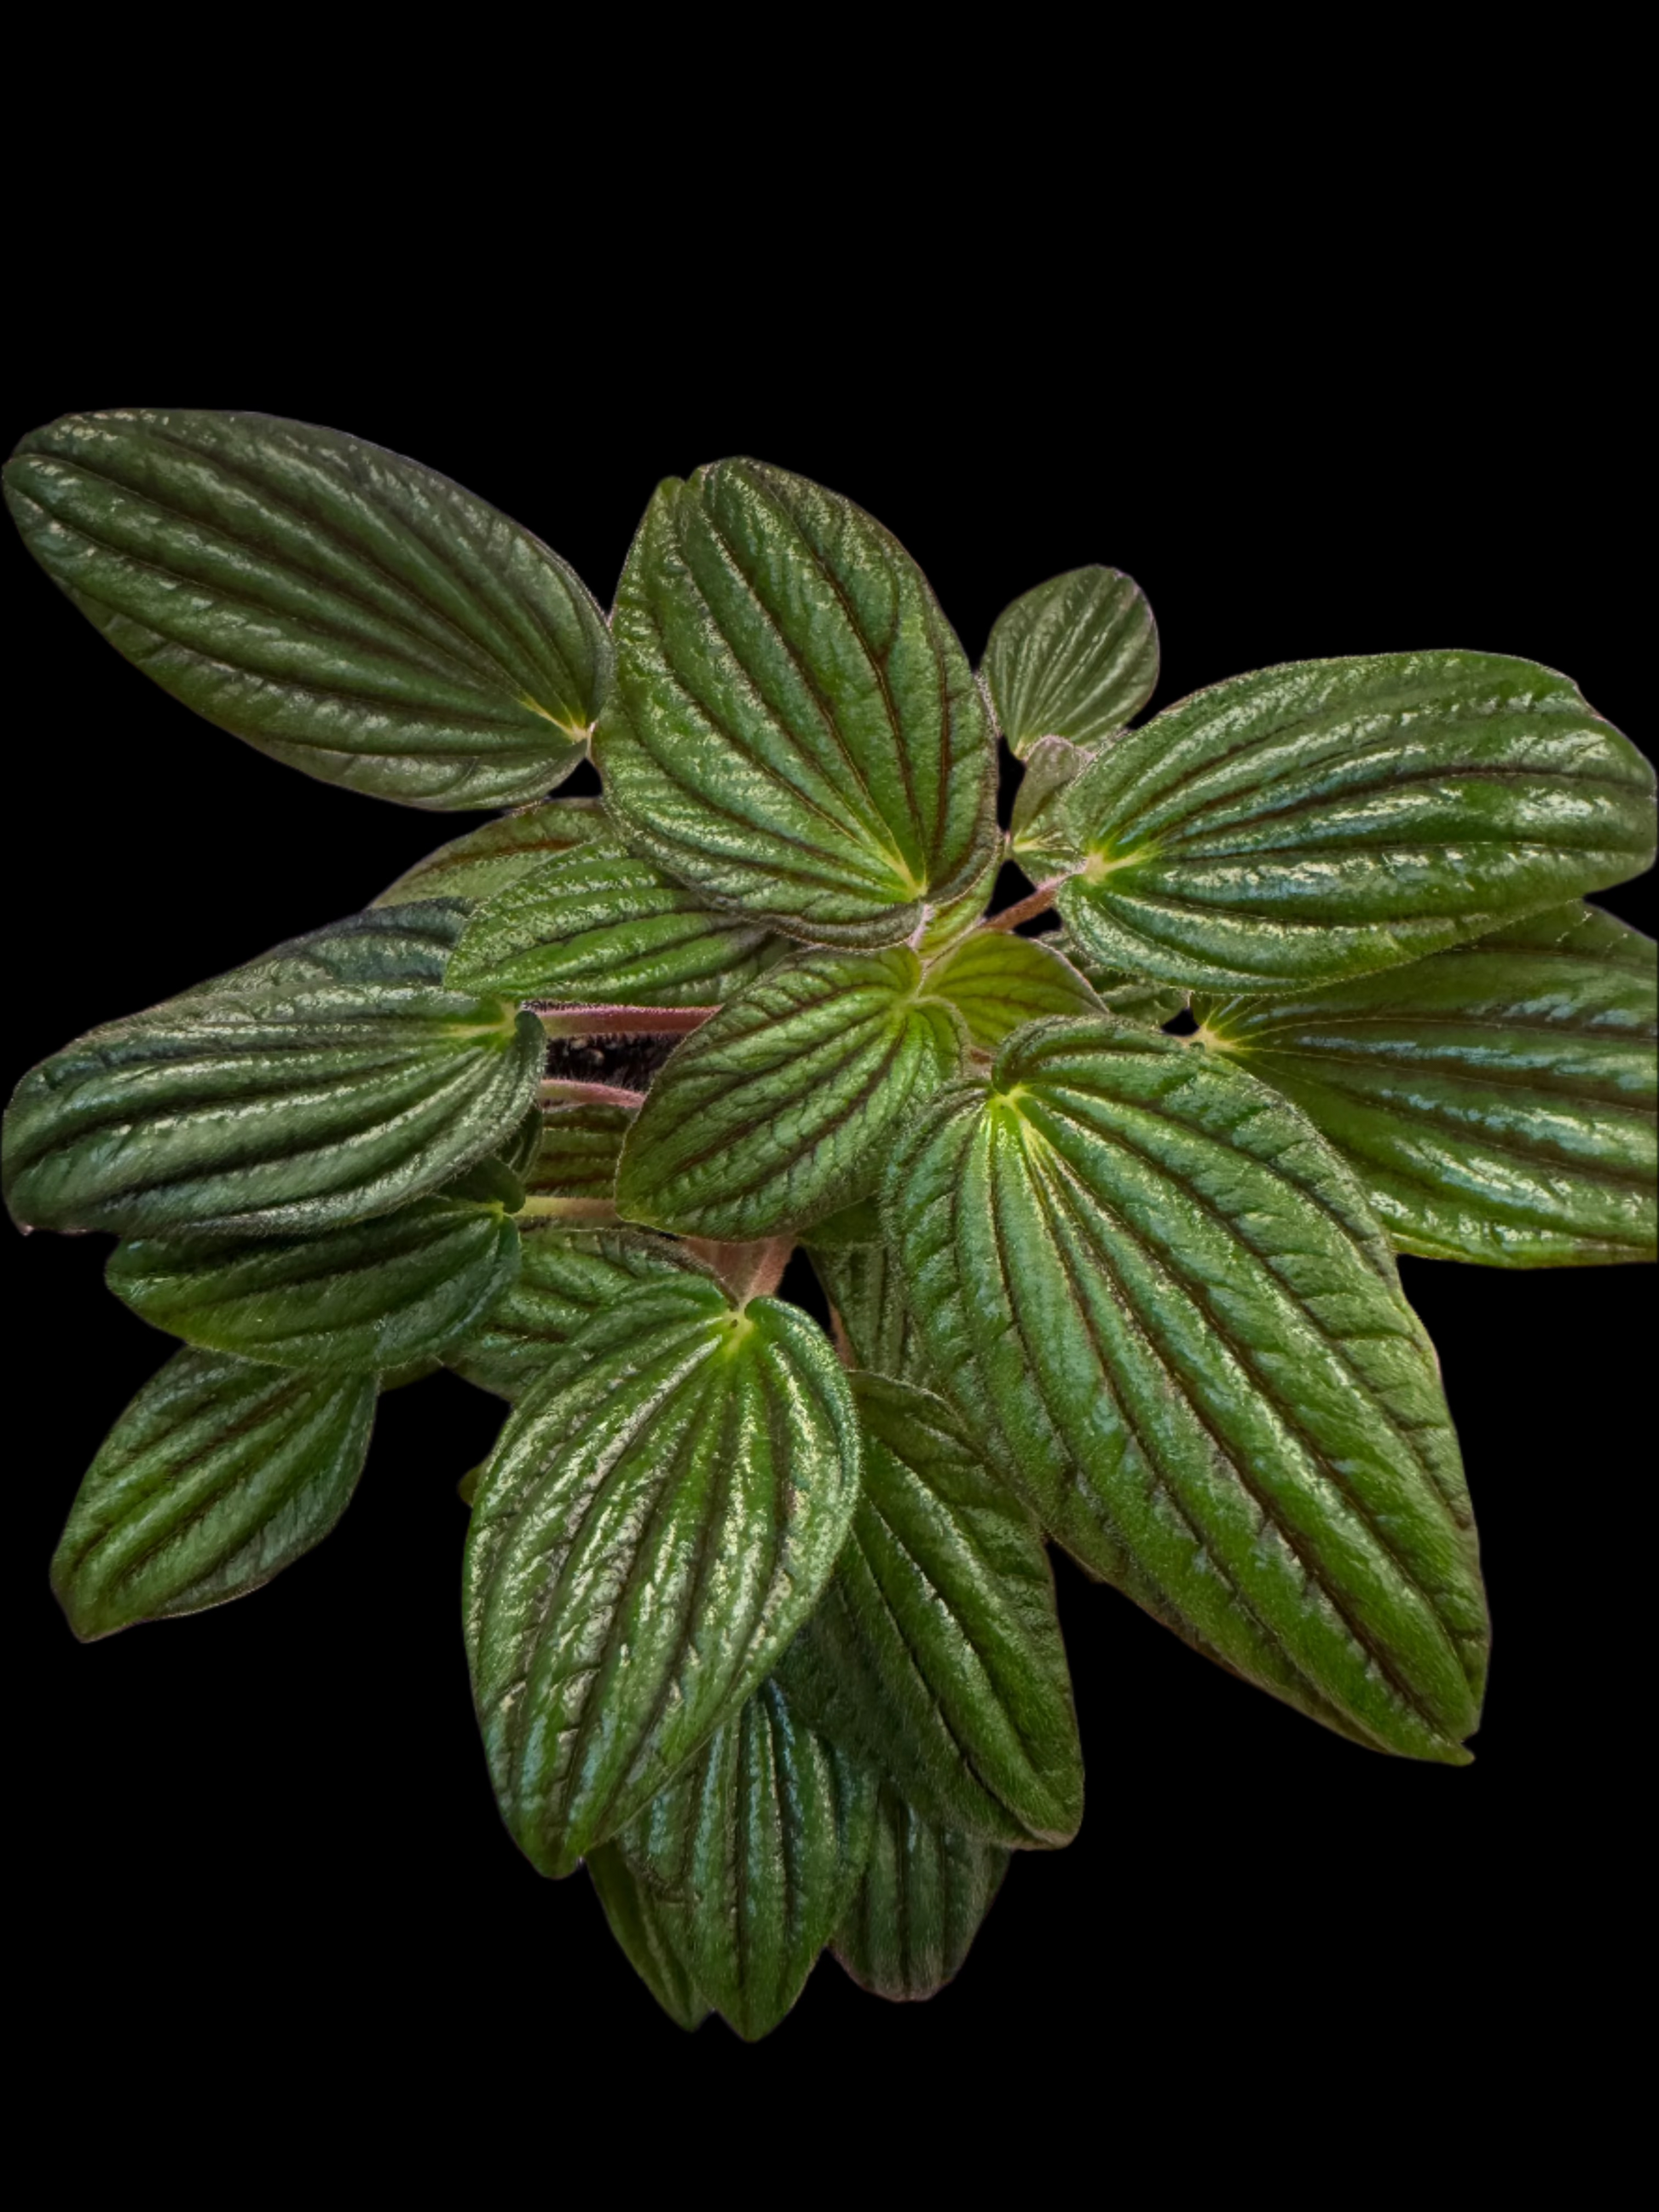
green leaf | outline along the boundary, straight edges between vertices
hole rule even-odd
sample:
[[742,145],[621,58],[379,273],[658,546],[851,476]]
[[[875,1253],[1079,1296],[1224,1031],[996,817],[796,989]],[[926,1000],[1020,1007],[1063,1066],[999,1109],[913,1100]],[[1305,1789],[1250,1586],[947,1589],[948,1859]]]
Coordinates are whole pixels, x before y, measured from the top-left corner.
[[107,1264],[106,1280],[115,1294],[149,1322],[196,1345],[277,1366],[369,1372],[398,1368],[431,1355],[466,1329],[518,1272],[520,1235],[498,1207],[441,1195],[416,1200],[386,1216],[306,1237],[170,1242],[149,1237],[118,1245]]
[[976,927],[989,905],[1005,856],[1006,841],[1000,832],[981,875],[963,895],[932,912],[915,945],[925,964],[934,961]]
[[1656,946],[1651,939],[1577,901],[1406,967],[1307,994],[1194,1002],[1202,1026],[1194,1042],[1226,1054],[1292,1099],[1350,1162],[1395,1247],[1423,1255],[1525,1267],[1656,1257]]
[[107,1230],[134,1237],[194,1232],[270,1236],[305,1233],[383,1213],[437,1187],[506,1137],[533,1095],[545,1052],[541,1025],[503,1001],[410,986],[320,986],[289,1000],[231,996],[182,1003],[92,1032],[26,1074],[4,1118],[7,1201],[19,1224],[61,1230]]
[[81,1486],[52,1566],[52,1585],[77,1637],[88,1641],[139,1621],[198,1611],[256,1589],[325,1536],[343,1510],[361,1474],[377,1395],[373,1377],[301,1376],[190,1348],[179,1352],[131,1401],[106,1437]]
[[635,1875],[617,1844],[597,1846],[586,1862],[613,1936],[661,2008],[684,2030],[695,2031],[712,2008],[695,1987],[665,1932],[658,1903]]
[[862,1749],[912,1804],[941,1823],[1012,1847],[1066,1843],[1083,1816],[1083,1765],[1049,1565],[1042,1540],[1025,1508],[988,1471],[947,1406],[930,1391],[867,1372],[851,1378],[865,1431],[865,1479],[858,1510],[827,1595],[802,1635],[818,1679],[830,1692],[831,1733]]
[[1084,857],[1074,836],[1066,805],[1066,793],[1096,755],[1060,737],[1044,737],[1031,746],[1014,799],[1010,826],[1010,854],[1033,882],[1048,881],[1079,866]]
[[619,1158],[634,1114],[629,1109],[610,1104],[580,1103],[550,1105],[543,1111],[542,1137],[537,1159],[528,1176],[528,1191],[533,1195],[570,1197],[609,1197],[614,1190]]
[[1094,959],[1063,929],[1051,933],[1042,941],[1053,951],[1061,955],[1086,981],[1109,1011],[1121,1018],[1138,1022],[1150,1027],[1161,1028],[1188,1007],[1190,994],[1184,988],[1130,975]]
[[775,1677],[763,1684],[623,1832],[621,1842],[688,1984],[710,2001],[743,2039],[754,2041],[769,2033],[790,2010],[848,1905],[869,1856],[877,1784],[871,1771],[803,1723]]
[[468,925],[447,974],[452,988],[495,991],[521,1000],[661,1006],[716,1005],[734,995],[775,957],[781,942],[743,915],[720,912],[648,862],[631,858],[619,843],[599,842],[545,861],[477,908]]
[[824,1248],[813,1231],[808,1237],[810,1260],[831,1304],[837,1343],[848,1364],[932,1388],[932,1378],[921,1335],[903,1295],[900,1269],[884,1244]]
[[1109,568],[1092,565],[1055,578],[1024,594],[999,616],[988,645],[982,669],[1000,727],[1015,753],[1024,758],[1045,737],[1060,737],[1079,744],[1096,744],[1121,728],[1151,698],[1158,681],[1159,658],[1156,626],[1145,595],[1131,579]]
[[1041,941],[1007,931],[986,930],[975,933],[927,972],[927,988],[955,1006],[963,1018],[974,1047],[992,1050],[1024,1023],[1048,1016],[1087,1015],[1102,1012],[1102,1003],[1090,986],[1062,956]]
[[524,1225],[520,1271],[465,1338],[446,1347],[444,1361],[470,1382],[510,1400],[518,1398],[544,1373],[552,1358],[600,1313],[642,1285],[683,1279],[708,1279],[707,1272],[681,1247],[644,1232],[620,1228],[570,1229],[532,1221]]
[[522,1187],[533,1170],[541,1151],[544,1135],[544,1111],[538,1098],[532,1103],[494,1156],[508,1175],[515,1178]]
[[285,941],[242,965],[191,987],[165,1002],[167,1006],[190,1006],[210,1000],[289,995],[332,983],[365,987],[378,984],[442,985],[448,962],[465,926],[465,909],[461,902],[433,898],[386,911],[358,913]]
[[422,807],[465,809],[538,798],[575,765],[608,683],[611,655],[604,616],[572,569],[528,532],[437,473],[359,439],[272,416],[197,410],[123,410],[65,417],[24,438],[5,468],[7,501],[32,553],[106,638],[173,696],[257,748],[327,781]]
[[933,1996],[957,1973],[1006,1873],[1010,1854],[994,1844],[940,1828],[921,1815],[888,1785],[879,1791],[868,1869],[834,1941],[835,1954],[854,1979],[870,1992],[892,2001],[917,2001]]
[[976,880],[995,842],[994,739],[969,666],[921,574],[892,536],[846,499],[776,468],[736,459],[659,485],[630,550],[617,599],[617,685],[593,739],[610,806],[641,848],[692,888],[795,937],[841,945],[885,945],[905,938]]
[[1037,1024],[1005,1047],[988,1089],[963,1084],[940,1096],[894,1153],[885,1188],[890,1231],[902,1246],[907,1285],[933,1364],[1000,1472],[1084,1562],[1193,1634],[1248,1679],[1382,1748],[1455,1764],[1479,1714],[1487,1633],[1471,1511],[1431,1346],[1401,1293],[1392,1255],[1347,1171],[1297,1112],[1254,1078],[1162,1036],[1107,1019]]
[[678,1047],[657,1078],[624,1145],[616,1193],[623,1217],[683,1233],[739,1243],[809,1224],[847,1206],[874,1189],[887,1149],[908,1114],[962,1066],[964,1038],[957,1017],[939,1000],[924,996],[921,964],[907,947],[871,953],[806,952],[771,969]]
[[715,1284],[692,1279],[637,1290],[595,1318],[515,1407],[493,1454],[468,1528],[465,1618],[477,1711],[496,1794],[514,1838],[542,1872],[561,1876],[648,1802],[764,1679],[821,1596],[854,1514],[861,1467],[857,1415],[842,1372],[821,1331],[799,1310],[767,1297],[735,1307]]
[[471,902],[489,899],[546,860],[611,833],[609,821],[600,800],[591,799],[552,799],[521,807],[444,844],[408,870],[370,903],[372,911],[439,897]]
[[1444,651],[1297,663],[1232,679],[1193,696],[1115,743],[1073,784],[1066,807],[1086,864],[1059,892],[1060,912],[1088,954],[1127,971],[1212,990],[1256,990],[1330,981],[1401,963],[1644,870],[1654,858],[1654,770],[1621,735],[1593,713],[1569,680],[1525,659]]
[[873,1194],[812,1224],[803,1239],[817,1249],[830,1252],[880,1243],[884,1233],[878,1200]]

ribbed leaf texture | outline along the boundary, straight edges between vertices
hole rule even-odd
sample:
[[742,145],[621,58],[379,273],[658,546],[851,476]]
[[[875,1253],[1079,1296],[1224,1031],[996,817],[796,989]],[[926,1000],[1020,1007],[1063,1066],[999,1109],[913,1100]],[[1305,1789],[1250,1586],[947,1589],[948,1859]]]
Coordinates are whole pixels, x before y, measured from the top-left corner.
[[486,902],[474,914],[449,965],[451,988],[499,992],[522,1000],[673,1006],[721,1004],[753,979],[781,948],[781,941],[744,915],[720,911],[647,861],[634,859],[615,842],[593,842],[541,864]]
[[520,1234],[498,1205],[437,1195],[413,1201],[391,1214],[306,1237],[173,1241],[144,1238],[118,1245],[106,1272],[110,1288],[143,1318],[191,1343],[276,1366],[376,1373],[431,1357],[465,1332],[517,1273]]
[[1403,968],[1306,994],[1194,1001],[1201,1042],[1236,1060],[1292,1099],[1352,1165],[1391,1241],[1403,1251],[1513,1267],[1586,1264],[1656,1257],[1656,977],[1654,941],[1577,901]]
[[903,1294],[901,1268],[886,1246],[880,1243],[823,1248],[813,1241],[809,1249],[811,1263],[830,1303],[837,1341],[847,1364],[927,1387],[932,1383],[925,1346]]
[[604,616],[572,569],[529,533],[434,471],[356,438],[273,416],[182,410],[123,410],[64,417],[24,439],[4,469],[8,503],[31,551],[107,639],[175,697],[260,750],[331,782],[422,807],[464,809],[538,798],[574,767],[607,686],[611,656]]
[[1094,958],[1063,928],[1048,934],[1042,941],[1082,975],[1109,1011],[1120,1018],[1160,1029],[1188,1007],[1191,994],[1186,988],[1132,975]]
[[[433,897],[405,904],[392,911],[368,911],[350,915],[284,941],[236,968],[197,984],[163,1003],[168,1006],[190,1006],[211,999],[286,996],[327,985],[442,984],[448,960],[460,939],[467,909],[461,901]],[[140,1022],[149,1018],[143,1014],[127,1018]]]
[[659,486],[629,553],[616,603],[617,685],[593,741],[609,805],[634,842],[685,884],[795,937],[841,945],[896,944],[977,879],[995,842],[994,743],[981,696],[963,654],[920,570],[889,532],[844,498],[781,470],[736,459]]
[[1569,680],[1532,662],[1484,654],[1439,652],[1297,663],[1229,680],[1181,702],[1111,745],[1072,786],[1066,808],[1085,865],[1058,896],[1064,921],[1090,956],[1127,971],[1206,989],[1251,991],[1340,979],[1402,963],[1642,872],[1654,859],[1654,770],[1631,744],[1589,709]]
[[613,1935],[632,1966],[663,2010],[681,2027],[692,2032],[707,2017],[712,2007],[694,1984],[666,1933],[659,1905],[635,1875],[618,1844],[599,1845],[585,1860]]
[[738,1309],[712,1282],[639,1289],[598,1316],[516,1406],[480,1482],[466,1545],[465,1620],[478,1715],[498,1799],[514,1837],[542,1872],[561,1876],[650,1801],[768,1674],[822,1595],[856,1506],[861,1462],[857,1417],[843,1373],[822,1334],[799,1310],[764,1297]]
[[1011,857],[1033,881],[1048,881],[1078,866],[1082,859],[1065,805],[1066,795],[1095,754],[1060,737],[1045,737],[1030,747],[1012,806],[1009,836]]
[[382,1213],[436,1188],[510,1134],[534,1093],[545,1050],[541,1025],[506,1002],[411,986],[322,986],[289,998],[212,994],[94,1031],[30,1071],[19,1085],[3,1124],[7,1203],[19,1223],[58,1230],[109,1230],[125,1236],[301,1234]]
[[258,1588],[325,1535],[347,1504],[362,1468],[377,1395],[373,1377],[299,1375],[191,1348],[179,1352],[131,1401],[106,1437],[81,1486],[52,1565],[52,1585],[77,1636],[87,1641],[143,1620],[198,1611]]
[[1083,1765],[1050,1571],[1040,1534],[1024,1505],[988,1472],[947,1406],[928,1390],[862,1372],[852,1377],[865,1435],[865,1480],[860,1503],[829,1592],[792,1653],[791,1664],[811,1670],[811,1710],[893,1781],[911,1804],[940,1822],[1012,1847],[1064,1844],[1076,1831],[1083,1812]]
[[966,1038],[957,1016],[939,999],[925,996],[921,963],[907,947],[873,953],[805,953],[770,970],[681,1044],[659,1075],[624,1144],[616,1197],[625,1218],[681,1233],[741,1243],[811,1224],[874,1189],[890,1140],[916,1106],[963,1066]]
[[973,1044],[982,1050],[994,1049],[1016,1029],[1034,1019],[1048,1017],[1089,1015],[1103,1011],[1096,992],[1060,953],[1037,940],[1004,931],[983,931],[972,935],[927,971],[927,989],[951,1004],[963,1017]]
[[633,1109],[611,1104],[578,1102],[550,1104],[543,1110],[539,1149],[526,1179],[529,1195],[541,1197],[608,1199],[613,1192],[623,1145],[633,1118]]
[[511,1400],[521,1396],[549,1365],[550,1360],[600,1313],[642,1285],[709,1277],[684,1247],[643,1231],[616,1227],[584,1229],[532,1221],[523,1228],[520,1271],[465,1338],[446,1348],[443,1361],[471,1382]]
[[763,1684],[624,1831],[620,1841],[664,1938],[682,1966],[684,1982],[715,2007],[739,2035],[750,2041],[768,2034],[793,2006],[819,1955],[847,1911],[870,1853],[877,1779],[867,1767],[805,1725],[775,1678]]
[[1163,1036],[1109,1020],[1037,1024],[1005,1047],[988,1089],[965,1084],[942,1095],[896,1152],[886,1185],[889,1215],[932,1364],[1000,1471],[1076,1555],[1279,1696],[1380,1747],[1454,1763],[1479,1717],[1487,1634],[1471,1512],[1431,1347],[1401,1294],[1392,1256],[1350,1175],[1296,1110],[1255,1079]]
[[836,1956],[853,1978],[872,1994],[894,2001],[925,2001],[947,1984],[960,1969],[1006,1873],[1010,1854],[994,1844],[939,1827],[915,1811],[890,1786],[879,1790],[868,1868],[832,1944]]
[[1058,737],[1080,745],[1096,744],[1121,728],[1150,699],[1157,685],[1159,659],[1156,625],[1145,596],[1131,579],[1109,568],[1092,566],[1056,577],[1023,595],[998,617],[981,667],[1001,729],[1016,754],[1024,758],[1044,737]]
[[609,821],[598,799],[553,799],[522,807],[447,842],[407,870],[371,902],[373,909],[382,909],[437,897],[473,902],[490,898],[543,862],[611,833]]

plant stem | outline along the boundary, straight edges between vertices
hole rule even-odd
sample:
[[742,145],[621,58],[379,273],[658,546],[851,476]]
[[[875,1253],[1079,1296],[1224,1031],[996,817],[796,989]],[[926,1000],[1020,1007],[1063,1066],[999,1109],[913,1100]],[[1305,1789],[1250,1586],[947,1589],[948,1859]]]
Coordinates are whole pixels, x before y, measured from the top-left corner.
[[635,1111],[644,1102],[644,1092],[603,1083],[560,1079],[543,1079],[539,1087],[540,1102],[544,1106],[564,1104],[607,1105]]
[[647,1007],[617,1004],[564,1005],[530,1002],[527,1009],[537,1014],[550,1037],[617,1035],[684,1034],[697,1029],[720,1010],[714,1005],[678,1008]]
[[1041,884],[1023,900],[988,918],[980,925],[986,931],[1009,931],[1053,906],[1059,890],[1069,877],[1062,875]]
[[687,1249],[710,1266],[740,1303],[746,1304],[750,1298],[775,1293],[795,1243],[793,1236],[786,1235],[755,1243],[725,1243],[695,1237],[685,1239]]

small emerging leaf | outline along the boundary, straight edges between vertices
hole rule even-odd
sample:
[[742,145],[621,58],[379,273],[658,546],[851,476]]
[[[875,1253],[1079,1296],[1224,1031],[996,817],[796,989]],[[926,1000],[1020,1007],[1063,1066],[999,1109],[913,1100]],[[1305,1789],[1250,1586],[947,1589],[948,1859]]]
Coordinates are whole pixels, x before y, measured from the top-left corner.
[[52,1585],[77,1636],[88,1641],[142,1620],[195,1612],[256,1589],[328,1534],[350,1498],[366,1455],[376,1395],[373,1377],[299,1375],[188,1348],[177,1353],[131,1401],[106,1438],[81,1486],[52,1565]]
[[1040,940],[1005,931],[977,931],[927,972],[927,988],[955,1006],[963,1018],[975,1047],[993,1050],[1023,1024],[1048,1016],[1085,1015],[1102,1012],[1102,1003],[1092,988],[1059,952]]
[[5,468],[7,501],[32,553],[107,639],[175,697],[260,750],[324,780],[414,805],[444,809],[501,805],[539,796],[574,767],[608,684],[611,653],[603,614],[571,568],[528,532],[436,472],[363,441],[272,416],[137,408],[65,417],[24,438]]
[[1046,882],[1081,865],[1084,857],[1073,830],[1065,804],[1066,795],[1093,757],[1093,753],[1056,736],[1039,739],[1027,756],[1024,772],[1015,795],[1010,826],[1010,854],[1033,882]]
[[1000,728],[1016,754],[1024,758],[1044,737],[1060,737],[1079,745],[1095,744],[1118,731],[1146,704],[1157,687],[1158,640],[1150,606],[1137,584],[1115,569],[1094,565],[1057,577],[1025,593],[998,617],[982,665]]
[[879,1792],[868,1869],[834,1941],[835,1954],[851,1977],[869,1992],[892,2001],[920,2001],[934,1995],[957,1973],[1006,1873],[1010,1854],[998,1845],[937,1826],[909,1807],[892,1788],[884,1785]]
[[373,911],[435,897],[475,903],[492,897],[521,876],[553,857],[611,834],[602,802],[594,799],[552,799],[520,808],[444,844],[405,872],[370,903]]

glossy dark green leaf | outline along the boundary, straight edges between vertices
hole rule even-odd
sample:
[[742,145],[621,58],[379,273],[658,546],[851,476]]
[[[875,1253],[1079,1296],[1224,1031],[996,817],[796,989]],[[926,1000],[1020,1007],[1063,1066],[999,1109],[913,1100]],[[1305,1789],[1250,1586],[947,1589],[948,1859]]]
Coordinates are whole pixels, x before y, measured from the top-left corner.
[[301,1234],[383,1213],[439,1186],[511,1133],[534,1093],[545,1050],[540,1024],[504,1001],[415,987],[341,984],[268,1000],[254,994],[183,1002],[88,1034],[26,1074],[4,1118],[7,1201],[19,1223],[59,1230],[106,1230],[127,1236]]
[[828,1252],[880,1243],[884,1231],[878,1200],[873,1194],[812,1224],[804,1239],[813,1247]]
[[106,1437],[81,1486],[52,1565],[52,1585],[77,1636],[88,1641],[137,1622],[201,1610],[257,1588],[326,1535],[351,1498],[366,1453],[377,1393],[373,1377],[301,1375],[188,1348],[177,1353],[132,1401]]
[[913,1805],[939,1822],[1012,1847],[1064,1844],[1076,1832],[1083,1811],[1083,1765],[1050,1570],[1041,1537],[1025,1507],[988,1472],[948,1407],[928,1389],[861,1372],[851,1378],[865,1432],[865,1480],[859,1508],[829,1591],[804,1632],[821,1680],[832,1686],[831,1734],[857,1745]]
[[938,958],[975,927],[989,907],[1006,853],[1006,838],[999,832],[981,875],[963,895],[932,911],[914,943],[925,963]]
[[887,1149],[908,1115],[962,1065],[965,1040],[960,1020],[942,1001],[925,995],[921,963],[907,947],[868,953],[811,952],[775,967],[680,1045],[657,1078],[624,1145],[616,1194],[624,1218],[682,1233],[741,1243],[802,1225],[841,1209],[874,1189]]
[[799,1310],[765,1297],[736,1307],[714,1283],[691,1279],[637,1290],[599,1316],[550,1367],[508,1419],[479,1489],[466,1540],[465,1621],[477,1710],[497,1797],[514,1837],[542,1872],[562,1875],[647,1803],[765,1678],[822,1595],[856,1506],[861,1459],[857,1416],[843,1372],[822,1333]]
[[927,971],[927,990],[947,1000],[962,1015],[975,1047],[992,1050],[1024,1023],[1049,1016],[1087,1015],[1102,1012],[1102,1002],[1085,979],[1060,954],[1042,942],[1006,930],[977,931]]
[[1186,988],[1129,975],[1093,958],[1063,929],[1051,933],[1042,940],[1081,974],[1109,1011],[1121,1018],[1160,1029],[1188,1008],[1190,994]]
[[1024,594],[998,617],[981,666],[1000,728],[1015,752],[1024,758],[1044,737],[1058,737],[1082,745],[1097,743],[1121,728],[1150,699],[1157,685],[1159,656],[1156,626],[1146,597],[1131,579],[1109,568],[1091,565],[1055,578]]
[[931,1387],[931,1374],[923,1342],[904,1297],[900,1269],[886,1246],[879,1242],[842,1246],[821,1246],[815,1230],[808,1237],[810,1260],[830,1301],[837,1340],[848,1364]]
[[579,1103],[548,1105],[543,1111],[541,1139],[536,1160],[528,1173],[527,1188],[532,1195],[606,1197],[613,1192],[623,1144],[633,1119],[632,1111],[612,1104]]
[[600,1312],[641,1285],[691,1276],[706,1280],[707,1273],[684,1247],[642,1231],[613,1227],[586,1229],[532,1220],[523,1226],[520,1272],[465,1337],[446,1348],[444,1362],[472,1383],[508,1399],[518,1399],[545,1370],[552,1358]]
[[604,616],[572,569],[531,534],[437,473],[373,445],[326,429],[259,415],[143,409],[66,416],[24,439],[4,469],[8,502],[31,551],[103,635],[173,696],[260,750],[322,779],[408,804],[442,809],[501,805],[538,797],[574,766],[608,683],[611,653]]
[[496,991],[522,1000],[674,1006],[721,1004],[760,973],[780,948],[777,938],[743,915],[715,909],[649,862],[631,858],[618,842],[595,842],[539,865],[477,908],[449,965],[451,988]]
[[870,1770],[804,1724],[775,1677],[763,1684],[625,1830],[620,1840],[664,1936],[681,1964],[684,1983],[706,1997],[745,2040],[769,2033],[793,2006],[819,1955],[847,1911],[870,1853],[877,1783]]
[[371,910],[400,907],[411,902],[443,898],[473,903],[493,897],[524,875],[554,857],[612,833],[601,801],[594,799],[552,799],[520,808],[441,846],[407,871],[371,902]]
[[711,2005],[694,1986],[663,1926],[663,1917],[656,1900],[635,1874],[618,1844],[600,1845],[588,1854],[586,1863],[614,1937],[658,2003],[679,2027],[692,2032],[708,2015]]
[[969,666],[921,574],[891,535],[846,499],[782,471],[748,460],[726,460],[659,486],[631,548],[617,599],[617,685],[593,739],[610,806],[639,847],[689,886],[795,937],[846,945],[896,943],[978,878],[995,838],[994,739]]
[[853,1978],[871,1993],[894,2001],[920,2001],[934,1995],[957,1973],[1006,1873],[1010,1854],[994,1844],[940,1828],[914,1810],[890,1786],[879,1790],[868,1868],[833,1942],[834,1953]]
[[1014,799],[1010,826],[1010,854],[1032,882],[1046,882],[1078,866],[1084,858],[1073,833],[1065,803],[1066,793],[1094,756],[1093,752],[1058,737],[1044,737],[1030,748]]
[[1393,1243],[1410,1252],[1522,1267],[1656,1257],[1656,945],[1607,915],[1574,902],[1411,965],[1306,994],[1195,1002],[1200,1043],[1225,1054],[1291,1098],[1352,1165]]
[[143,1318],[192,1344],[277,1366],[368,1372],[395,1369],[431,1356],[465,1331],[518,1273],[520,1237],[500,1207],[451,1196],[416,1200],[392,1214],[304,1237],[174,1241],[144,1238],[118,1245],[107,1265],[108,1286]]
[[525,1114],[494,1155],[506,1171],[523,1185],[533,1170],[542,1146],[544,1131],[543,1109],[538,1097],[527,1109]]
[[1086,865],[1059,893],[1060,911],[1087,953],[1126,971],[1212,990],[1263,990],[1335,980],[1404,963],[1644,870],[1654,857],[1654,771],[1624,737],[1593,713],[1568,679],[1528,660],[1445,651],[1297,663],[1229,680],[1181,702],[1110,746],[1073,785],[1066,805]]
[[386,911],[372,910],[351,915],[285,941],[236,968],[198,983],[166,1002],[169,1006],[188,1006],[211,999],[298,994],[325,985],[442,985],[447,966],[465,927],[466,908],[460,901],[431,898]]
[[1479,1715],[1487,1634],[1471,1512],[1432,1349],[1400,1291],[1393,1256],[1348,1172],[1297,1111],[1252,1077],[1160,1035],[1105,1019],[1036,1024],[1003,1048],[989,1088],[963,1084],[942,1095],[896,1151],[886,1186],[890,1231],[902,1245],[908,1290],[935,1369],[1000,1471],[1085,1563],[1185,1625],[1243,1674],[1322,1719],[1333,1713],[1380,1748],[1455,1763]]

